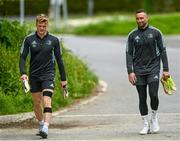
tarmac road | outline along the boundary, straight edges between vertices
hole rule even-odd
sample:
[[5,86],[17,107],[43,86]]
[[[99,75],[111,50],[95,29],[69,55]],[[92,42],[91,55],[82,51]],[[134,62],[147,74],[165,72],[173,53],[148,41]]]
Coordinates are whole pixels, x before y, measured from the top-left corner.
[[[52,124],[50,127],[48,139],[51,140],[130,140],[180,140],[180,99],[179,95],[180,83],[180,72],[179,74],[180,66],[180,47],[178,48],[180,41],[180,36],[176,36],[166,37],[165,40],[168,46],[167,50],[170,66],[170,71],[176,83],[178,91],[174,95],[170,96],[163,94],[162,87],[160,85],[159,95],[160,99],[159,114],[159,119],[161,130],[159,134],[150,134],[142,136],[138,134],[142,127],[142,122],[139,115],[138,104],[138,99],[136,91],[134,87],[130,85],[127,79],[127,75],[125,65],[125,51],[126,37],[87,37],[65,36],[64,39],[67,47],[87,63],[92,70],[99,76],[99,78],[106,82],[108,86],[107,91],[94,98],[89,102],[76,105],[64,111],[57,112],[53,117]],[[36,126],[28,127],[24,126],[20,127],[16,125],[14,128],[0,128],[0,140],[39,140],[40,138],[34,134],[37,132]]]

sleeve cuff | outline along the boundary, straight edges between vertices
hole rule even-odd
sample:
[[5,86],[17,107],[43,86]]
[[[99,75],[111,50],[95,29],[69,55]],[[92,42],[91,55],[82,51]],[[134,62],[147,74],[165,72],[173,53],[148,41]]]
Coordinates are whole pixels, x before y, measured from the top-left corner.
[[169,72],[169,69],[167,68],[163,68],[163,71]]
[[132,70],[128,70],[128,74],[132,73],[133,71]]

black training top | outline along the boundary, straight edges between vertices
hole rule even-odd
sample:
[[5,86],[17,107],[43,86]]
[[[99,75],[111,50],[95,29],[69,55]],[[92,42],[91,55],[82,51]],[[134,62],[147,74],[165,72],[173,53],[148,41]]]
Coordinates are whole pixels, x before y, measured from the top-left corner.
[[66,79],[66,77],[63,63],[61,50],[58,38],[48,33],[47,34],[46,36],[41,39],[37,34],[36,32],[29,35],[24,39],[21,50],[20,59],[19,66],[20,64],[20,71],[21,75],[23,74],[27,74],[26,71],[25,65],[25,61],[27,57],[27,56],[29,52],[30,58],[30,68],[29,72],[31,81],[32,79],[39,80],[54,80],[55,76],[55,58],[56,60],[58,65],[59,71],[61,77],[61,81],[65,81]]
[[151,26],[147,26],[145,29],[141,29],[137,28],[130,32],[128,36],[128,38],[126,50],[126,61],[128,74],[132,72],[133,72],[138,75],[144,75],[148,74],[159,73],[160,71],[160,59],[162,60],[163,66],[163,70],[165,71],[169,71],[167,58],[166,49],[164,45],[161,32],[156,28]]

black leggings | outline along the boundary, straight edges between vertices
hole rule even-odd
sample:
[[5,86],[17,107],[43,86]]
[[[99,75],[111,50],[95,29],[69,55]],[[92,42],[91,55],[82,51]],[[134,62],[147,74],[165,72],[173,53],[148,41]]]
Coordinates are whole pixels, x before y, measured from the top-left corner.
[[[148,108],[146,100],[147,100],[147,85],[136,85],[137,91],[138,91],[139,99],[139,106],[140,112],[142,116],[145,115],[149,114],[148,113]],[[158,95],[159,81],[157,82],[152,82],[148,84],[149,90],[150,101],[151,109],[153,110],[157,110],[158,108],[159,102]]]

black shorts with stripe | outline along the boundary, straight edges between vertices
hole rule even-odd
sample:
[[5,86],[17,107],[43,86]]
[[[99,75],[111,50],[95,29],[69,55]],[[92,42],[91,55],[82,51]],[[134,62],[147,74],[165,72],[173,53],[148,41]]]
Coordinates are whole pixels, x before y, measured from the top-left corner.
[[156,82],[159,81],[159,73],[153,73],[155,74],[141,75],[136,75],[136,79],[137,77],[135,85],[146,85],[152,82]]
[[45,89],[49,89],[54,90],[55,85],[55,81],[51,80],[30,80],[30,92],[32,93],[36,92],[40,92]]

